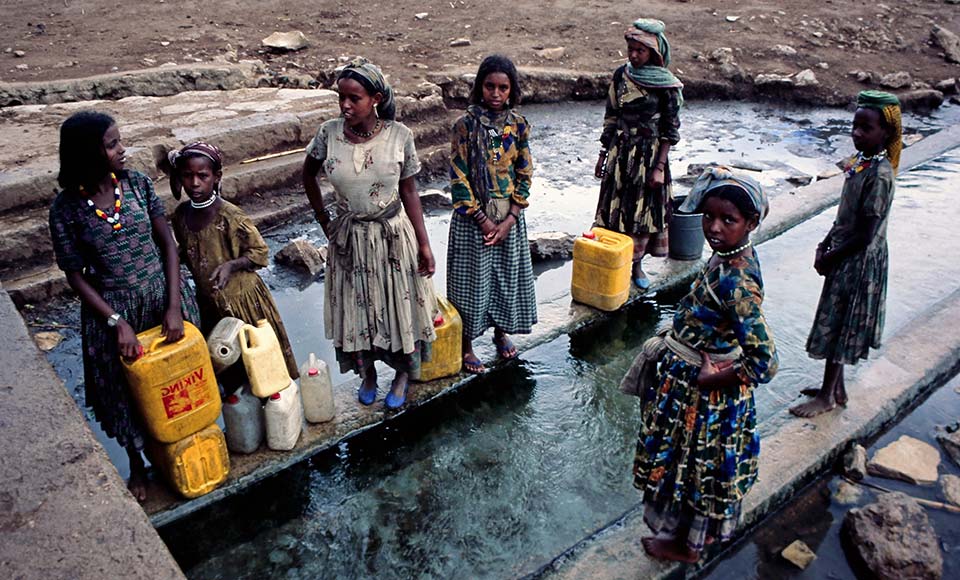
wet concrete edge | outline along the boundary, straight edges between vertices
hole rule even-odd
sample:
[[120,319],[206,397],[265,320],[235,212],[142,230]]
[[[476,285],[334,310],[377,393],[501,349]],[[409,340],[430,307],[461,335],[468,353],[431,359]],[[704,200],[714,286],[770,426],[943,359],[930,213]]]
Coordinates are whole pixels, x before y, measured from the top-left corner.
[[[409,404],[399,413],[385,413],[379,405],[364,409],[355,402],[354,393],[359,383],[356,379],[340,385],[336,389],[338,416],[329,424],[307,426],[296,449],[283,453],[262,449],[251,456],[233,456],[232,473],[226,484],[209,494],[189,501],[179,500],[158,485],[151,489],[151,500],[145,507],[155,527],[164,526],[236,493],[299,462],[390,420],[394,416],[460,390],[468,385],[475,377],[466,374],[410,387]],[[754,236],[757,244],[771,239],[838,203],[844,177],[840,175],[774,198],[770,216]],[[568,291],[538,306],[539,323],[530,335],[514,337],[518,350],[522,353],[555,338],[604,319],[608,314],[571,301]],[[960,127],[951,127],[921,141],[904,151],[901,167],[902,172],[930,160],[960,145]],[[651,258],[649,271],[654,272],[652,290],[661,291],[677,288],[689,282],[705,261],[683,262]],[[644,299],[641,294],[633,292],[627,304]],[[489,366],[495,366],[498,361],[486,361]]]
[[35,345],[23,321],[5,290],[0,289],[0,316],[4,330],[0,334],[0,504],[0,578],[184,578],[176,562],[154,530],[140,505],[135,501],[56,373]]
[[[856,376],[848,388],[851,398],[847,408],[811,419],[788,419],[776,434],[763,438],[759,481],[744,499],[742,533],[790,498],[792,494],[829,468],[851,440],[865,440],[881,432],[906,409],[915,406],[960,370],[960,289],[917,317],[893,337],[888,339],[879,356],[854,369]],[[639,502],[635,507],[573,546],[528,578],[668,578],[688,576],[699,571],[698,567],[652,560],[645,553],[639,538],[650,534],[642,518],[642,506]],[[786,419],[788,412],[785,408],[780,414]]]

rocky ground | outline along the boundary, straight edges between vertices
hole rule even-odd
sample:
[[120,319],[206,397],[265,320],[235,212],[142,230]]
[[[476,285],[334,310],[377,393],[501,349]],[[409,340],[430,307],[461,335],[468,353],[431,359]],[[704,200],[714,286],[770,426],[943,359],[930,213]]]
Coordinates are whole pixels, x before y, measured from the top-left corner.
[[[885,86],[896,89],[933,87],[960,74],[960,41],[936,27],[960,33],[960,0],[904,0],[883,4],[865,0],[805,2],[694,0],[656,0],[628,3],[611,0],[488,3],[477,0],[397,0],[380,4],[326,0],[270,2],[243,0],[203,3],[181,0],[118,3],[101,0],[61,0],[31,3],[1,0],[0,61],[3,81],[34,81],[70,78],[163,65],[259,59],[266,63],[277,85],[329,84],[331,71],[341,62],[359,53],[381,64],[400,86],[412,86],[434,73],[476,66],[484,55],[498,50],[512,56],[519,65],[560,67],[586,71],[607,71],[624,61],[622,31],[632,19],[646,15],[664,20],[674,48],[674,67],[681,78],[705,85],[719,96],[749,96],[753,93],[786,98],[799,93],[807,101],[847,102],[861,88]],[[308,45],[298,51],[273,52],[260,42],[273,32],[302,30]]]

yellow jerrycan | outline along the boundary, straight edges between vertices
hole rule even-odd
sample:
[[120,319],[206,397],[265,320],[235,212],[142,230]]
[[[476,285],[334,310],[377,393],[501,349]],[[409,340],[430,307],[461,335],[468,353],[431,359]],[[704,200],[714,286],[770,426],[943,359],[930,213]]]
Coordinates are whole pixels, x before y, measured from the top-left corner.
[[213,423],[200,431],[171,444],[162,444],[148,439],[146,446],[147,455],[173,489],[186,498],[194,498],[211,492],[226,480],[230,468],[229,457],[223,432],[217,424]]
[[573,253],[573,270],[571,290],[574,300],[605,311],[614,311],[624,304],[629,296],[633,249],[633,241],[629,236],[601,228],[594,228],[575,239]]
[[132,393],[150,436],[161,443],[173,443],[197,432],[214,422],[221,412],[221,400],[208,349],[201,332],[189,322],[184,321],[184,338],[174,343],[166,343],[158,326],[139,333],[137,337],[143,349],[143,355],[134,361],[121,360]]
[[437,299],[439,312],[434,320],[436,339],[432,344],[432,356],[430,361],[422,364],[418,381],[424,382],[460,373],[462,362],[462,319],[453,305],[445,298],[438,295]]
[[246,324],[239,335],[241,353],[251,388],[252,393],[257,397],[266,398],[288,387],[291,381],[280,344],[274,330],[267,320],[263,319],[257,322],[256,326]]

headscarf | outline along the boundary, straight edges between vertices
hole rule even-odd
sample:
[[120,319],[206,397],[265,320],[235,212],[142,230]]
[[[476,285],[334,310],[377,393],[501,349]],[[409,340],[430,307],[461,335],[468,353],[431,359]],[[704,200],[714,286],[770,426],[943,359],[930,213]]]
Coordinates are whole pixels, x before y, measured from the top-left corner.
[[695,182],[686,199],[678,210],[689,213],[696,212],[708,196],[708,192],[721,186],[730,185],[740,188],[746,193],[754,208],[759,216],[759,221],[764,220],[769,211],[769,204],[767,196],[763,188],[756,180],[742,173],[736,173],[727,166],[713,166],[705,169]]
[[641,18],[633,22],[631,27],[624,34],[625,39],[639,42],[645,45],[659,57],[660,65],[649,63],[635,69],[629,62],[626,67],[627,75],[641,86],[655,88],[673,88],[682,89],[684,84],[668,69],[671,59],[671,52],[669,42],[664,34],[665,24],[660,20]]
[[396,107],[393,89],[387,82],[380,68],[362,57],[358,57],[346,65],[338,75],[337,81],[345,78],[349,78],[361,83],[371,95],[378,93],[382,94],[382,100],[376,107],[376,112],[379,118],[387,120],[394,120],[396,115]]
[[[214,171],[221,171],[223,166],[223,155],[221,150],[217,146],[207,143],[198,141],[189,144],[178,150],[176,149],[169,151],[167,157],[170,164],[174,172],[180,169],[179,164],[190,157],[199,156],[209,159],[213,165]],[[180,190],[179,181],[176,181],[176,187],[173,191],[174,198],[180,200]],[[219,195],[220,184],[218,183],[214,192],[215,195]]]
[[901,109],[899,99],[893,94],[881,91],[871,90],[866,90],[859,93],[857,99],[857,107],[874,109],[880,112],[893,131],[886,145],[887,157],[892,166],[895,174],[897,173],[901,154],[903,146],[902,137]]

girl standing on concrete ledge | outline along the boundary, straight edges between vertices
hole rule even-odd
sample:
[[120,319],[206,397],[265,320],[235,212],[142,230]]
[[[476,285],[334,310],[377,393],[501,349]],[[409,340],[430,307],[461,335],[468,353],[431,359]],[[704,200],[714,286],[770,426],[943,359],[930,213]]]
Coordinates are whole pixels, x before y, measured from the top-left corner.
[[649,288],[650,281],[640,264],[645,255],[666,256],[668,249],[667,229],[671,210],[671,177],[668,160],[669,149],[679,141],[679,113],[682,103],[682,83],[666,68],[670,62],[670,46],[664,34],[664,24],[659,20],[637,19],[625,34],[629,62],[615,70],[608,94],[599,156],[594,173],[601,181],[600,197],[595,218],[596,226],[630,235],[634,242],[634,252],[632,278],[641,291]]
[[[337,80],[341,117],[324,123],[308,147],[303,169],[304,186],[314,212],[331,245],[325,284],[324,316],[327,337],[333,340],[342,373],[352,369],[363,377],[357,398],[362,405],[372,405],[377,394],[376,358],[395,368],[396,374],[384,404],[391,410],[404,405],[410,378],[418,378],[421,360],[429,360],[431,344],[436,338],[433,322],[437,306],[431,277],[436,267],[428,239],[414,176],[421,170],[411,130],[395,120],[394,93],[378,67],[359,58],[344,67]],[[324,204],[317,177],[322,170],[334,187],[336,218],[332,218]]]
[[867,358],[870,347],[879,348],[883,329],[888,266],[888,253],[886,237],[887,222],[895,188],[894,182],[902,147],[900,103],[895,95],[879,91],[863,91],[858,95],[857,108],[853,121],[852,138],[858,153],[848,160],[845,167],[846,177],[834,225],[817,248],[814,267],[825,279],[813,326],[807,341],[807,352],[813,359],[826,359],[823,382],[820,389],[805,389],[802,393],[815,399],[790,408],[792,414],[802,417],[812,417],[846,404],[848,399],[844,384],[843,367]]
[[138,357],[137,333],[161,324],[167,341],[174,342],[183,336],[183,319],[200,324],[193,293],[181,278],[176,245],[164,214],[164,205],[155,192],[151,180],[140,172],[124,170],[126,156],[118,127],[110,115],[84,110],[69,117],[61,126],[59,184],[63,188],[51,205],[49,217],[51,236],[58,266],[65,272],[68,283],[81,299],[81,325],[85,400],[107,435],[116,439],[129,455],[131,476],[127,487],[140,503],[146,499],[146,469],[141,453],[145,442],[143,424],[132,402],[120,359]]
[[759,462],[759,437],[753,391],[758,384],[769,382],[778,370],[778,359],[773,339],[762,310],[763,284],[759,261],[749,236],[768,212],[767,198],[758,182],[719,166],[706,170],[697,181],[683,207],[684,211],[703,212],[703,232],[714,253],[678,306],[671,325],[646,342],[620,388],[641,398],[641,424],[634,463],[634,487],[643,492],[644,520],[656,535],[641,539],[646,551],[655,558],[689,562],[697,561],[704,546],[714,540],[729,540],[739,524],[741,501],[756,481]]

